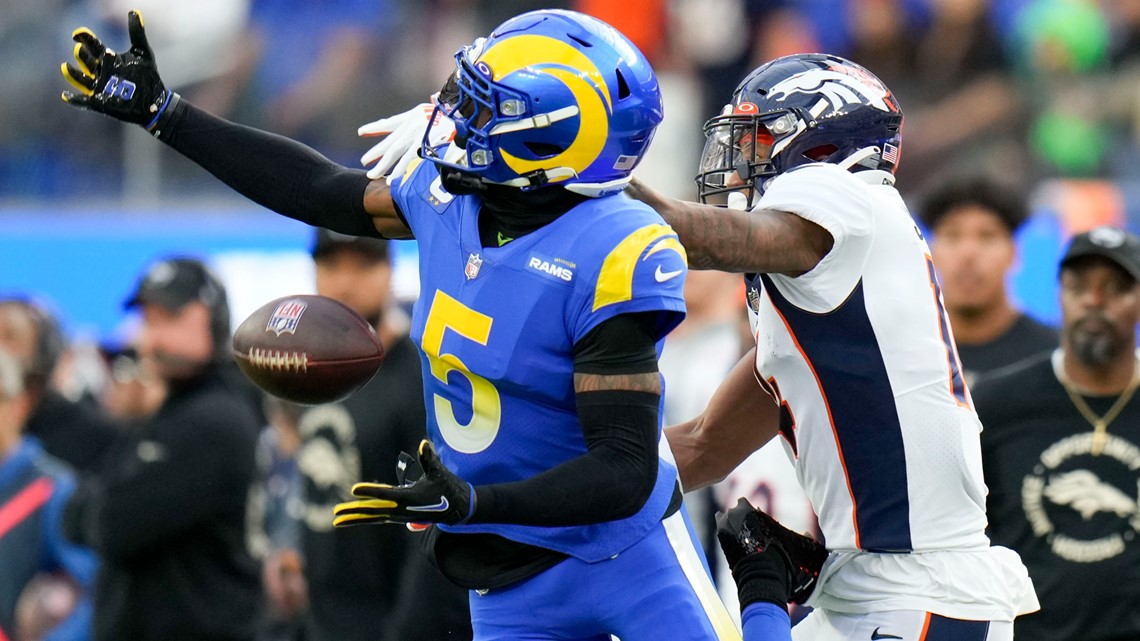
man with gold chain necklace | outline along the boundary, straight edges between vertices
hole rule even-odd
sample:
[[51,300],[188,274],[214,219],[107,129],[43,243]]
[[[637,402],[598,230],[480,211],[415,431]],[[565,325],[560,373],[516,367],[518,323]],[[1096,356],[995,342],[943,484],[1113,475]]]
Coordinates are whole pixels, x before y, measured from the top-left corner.
[[1136,327],[1140,319],[1140,237],[1113,227],[1100,227],[1074,237],[1060,263],[1062,322],[1061,346],[1050,355],[998,371],[975,388],[975,406],[985,428],[982,437],[984,474],[990,491],[987,508],[992,543],[1017,549],[1028,568],[1041,604],[1041,611],[1015,620],[1015,638],[1047,641],[1069,639],[1088,641],[1140,638],[1140,478],[1140,397],[1133,396],[1140,382]]

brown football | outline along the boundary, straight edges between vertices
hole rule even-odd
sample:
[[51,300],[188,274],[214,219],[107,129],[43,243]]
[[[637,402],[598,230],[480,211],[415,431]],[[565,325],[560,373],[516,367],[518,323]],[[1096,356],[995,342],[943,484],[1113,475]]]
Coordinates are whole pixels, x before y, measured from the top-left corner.
[[351,395],[371,380],[383,362],[384,352],[374,329],[358,314],[340,302],[318,295],[294,295],[270,301],[247,317],[236,330],[232,340],[234,357],[243,373],[261,389],[272,395],[295,403],[318,404],[339,401]]

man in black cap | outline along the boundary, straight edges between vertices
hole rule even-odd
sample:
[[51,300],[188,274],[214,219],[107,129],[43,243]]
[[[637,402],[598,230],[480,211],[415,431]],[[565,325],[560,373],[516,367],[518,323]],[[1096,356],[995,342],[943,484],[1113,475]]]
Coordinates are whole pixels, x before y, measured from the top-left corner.
[[245,547],[245,514],[248,489],[254,470],[254,449],[260,421],[249,402],[247,387],[223,349],[229,339],[229,313],[224,286],[201,262],[184,257],[159,261],[148,270],[126,304],[140,311],[142,323],[137,341],[142,366],[166,383],[169,393],[158,411],[112,454],[97,481],[85,482],[69,505],[64,521],[70,538],[94,548],[103,560],[95,591],[95,637],[97,641],[151,640],[252,640],[259,589],[256,568]]
[[985,428],[982,434],[983,464],[989,493],[987,509],[992,543],[1016,549],[1028,568],[1041,604],[1040,611],[1015,620],[1015,637],[1042,641],[1078,639],[1089,641],[1140,637],[1140,474],[1140,397],[1133,397],[1140,382],[1136,327],[1140,319],[1140,238],[1114,227],[1099,227],[1073,238],[1060,263],[1062,322],[1061,346],[1055,352],[999,371],[981,381],[974,395],[975,406]]
[[[355,528],[333,531],[332,508],[350,494],[351,486],[360,479],[394,482],[395,457],[402,451],[412,452],[427,434],[418,352],[408,334],[409,318],[391,297],[392,268],[388,241],[317,229],[310,249],[316,266],[316,293],[340,301],[365,318],[376,330],[385,350],[385,365],[366,387],[342,402],[312,407],[301,416],[298,426],[302,441],[298,457],[304,507],[301,530],[301,553],[310,602],[306,639],[316,641],[389,640],[408,641],[443,639],[459,641],[472,638],[466,591],[448,582],[416,546],[419,535],[402,528]],[[269,595],[285,593],[271,582],[285,578],[275,567],[290,558],[290,551],[281,551],[268,559],[265,573]]]

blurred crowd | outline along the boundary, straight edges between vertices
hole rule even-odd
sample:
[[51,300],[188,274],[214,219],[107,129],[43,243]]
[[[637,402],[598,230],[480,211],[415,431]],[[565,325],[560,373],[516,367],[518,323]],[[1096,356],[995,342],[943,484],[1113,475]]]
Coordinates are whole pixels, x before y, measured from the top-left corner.
[[617,3],[593,0],[552,2],[465,0],[330,0],[316,3],[293,0],[205,0],[189,5],[157,1],[79,0],[3,0],[0,7],[0,172],[0,202],[37,202],[43,199],[101,199],[142,204],[189,197],[235,198],[195,167],[159,146],[140,144],[139,134],[98,119],[76,118],[57,98],[66,85],[54,69],[70,55],[69,30],[87,24],[113,47],[124,47],[127,8],[141,8],[167,83],[187,98],[214,113],[305,141],[335,160],[354,166],[368,144],[355,136],[357,127],[382,116],[403,111],[439,88],[455,50],[509,16],[530,8],[566,6],[599,16],[629,35],[654,63],[666,94],[667,117],[642,174],[687,196],[693,169],[684,162],[701,143],[700,125],[716,113],[738,79],[760,61],[795,52],[824,51],[847,57],[871,69],[892,88],[906,112],[905,152],[899,183],[905,197],[921,193],[942,170],[966,168],[994,172],[1026,188],[1049,176],[1136,181],[1140,131],[1140,4],[1132,0],[639,0]]

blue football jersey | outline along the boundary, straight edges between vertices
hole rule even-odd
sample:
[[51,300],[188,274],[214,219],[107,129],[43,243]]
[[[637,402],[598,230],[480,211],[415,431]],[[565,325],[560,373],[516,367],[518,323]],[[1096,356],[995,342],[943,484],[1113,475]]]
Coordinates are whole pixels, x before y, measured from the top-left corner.
[[[650,208],[621,194],[585,201],[548,225],[499,247],[481,247],[477,222],[481,200],[474,196],[454,196],[443,189],[435,165],[422,161],[393,183],[392,195],[419,244],[421,296],[414,306],[412,336],[421,348],[429,436],[447,466],[473,485],[521,481],[587,453],[586,445],[576,411],[573,372],[573,345],[600,323],[621,313],[657,312],[658,354],[664,336],[684,318],[683,282],[687,270],[685,252],[673,230]],[[671,499],[676,477],[676,468],[662,460],[653,494],[639,513],[627,519],[575,527],[543,527],[488,523],[443,528],[448,531],[494,533],[513,540],[563,552],[588,562],[609,558],[641,539],[662,517]]]

